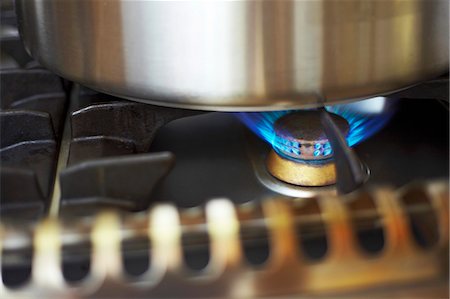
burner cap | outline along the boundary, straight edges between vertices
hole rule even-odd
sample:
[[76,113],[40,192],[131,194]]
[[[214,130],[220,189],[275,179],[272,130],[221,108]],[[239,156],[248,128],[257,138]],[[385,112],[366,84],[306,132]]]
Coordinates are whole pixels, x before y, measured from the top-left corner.
[[[316,110],[305,110],[303,111],[297,111],[282,117],[275,122],[274,129],[275,133],[274,150],[281,155],[286,157],[303,160],[321,160],[330,158],[332,155],[332,149],[324,131],[323,130],[320,118],[320,111]],[[349,129],[349,125],[345,119],[335,114],[331,114],[332,119],[345,137],[348,133]]]

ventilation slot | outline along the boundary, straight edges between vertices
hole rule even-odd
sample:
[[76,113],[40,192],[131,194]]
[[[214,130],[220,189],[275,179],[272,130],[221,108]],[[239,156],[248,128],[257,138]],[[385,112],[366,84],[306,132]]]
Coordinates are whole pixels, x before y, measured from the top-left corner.
[[267,230],[263,223],[258,230],[253,230],[250,228],[241,228],[240,235],[242,242],[243,252],[248,263],[253,266],[257,267],[261,266],[268,260],[270,253],[269,245],[268,236]]
[[210,259],[209,242],[209,237],[205,230],[196,232],[191,232],[188,234],[183,234],[182,240],[183,254],[185,265],[190,269],[195,271],[199,271],[205,268],[208,264]]
[[268,232],[261,205],[253,202],[243,204],[239,205],[237,211],[239,220],[241,224],[240,229],[240,239],[241,241],[243,254],[248,264],[256,269],[262,267],[269,258],[270,253],[270,249]]
[[64,279],[69,283],[76,284],[80,282],[87,277],[90,271],[90,253],[92,250],[91,242],[87,240],[80,243],[76,245],[69,245],[63,246],[62,251],[62,271]]
[[147,236],[140,236],[129,240],[122,241],[121,252],[122,250],[122,261],[124,268],[125,272],[129,275],[133,277],[137,277],[147,272],[150,267],[151,261],[150,255],[151,245],[150,241]]
[[195,271],[201,271],[208,265],[210,258],[210,240],[207,232],[207,228],[205,224],[206,220],[206,216],[203,209],[195,208],[187,208],[180,215],[181,223],[185,226],[185,230],[183,231],[181,240],[182,246],[184,262],[188,269]]
[[356,238],[362,250],[370,255],[375,255],[380,253],[384,249],[385,239],[384,232],[381,218],[377,210],[377,208],[373,199],[368,193],[361,193],[356,197],[350,198],[346,203],[347,207],[350,212],[352,221],[352,226],[354,230]]
[[320,208],[316,198],[312,198],[305,201],[295,203],[294,205],[296,228],[297,233],[299,237],[299,245],[306,258],[306,260],[312,263],[317,262],[324,258],[328,250],[328,245],[326,233],[326,228],[322,218]]
[[26,284],[30,280],[31,274],[31,270],[32,252],[29,250],[12,250],[8,253],[5,249],[3,252],[1,268],[2,274],[1,272],[3,284],[7,287],[12,289],[19,288]]
[[401,196],[402,202],[406,211],[409,221],[411,232],[417,244],[424,249],[432,248],[438,242],[439,238],[438,224],[436,220],[437,219],[431,203],[430,198],[425,191],[418,188],[414,188],[409,190]]

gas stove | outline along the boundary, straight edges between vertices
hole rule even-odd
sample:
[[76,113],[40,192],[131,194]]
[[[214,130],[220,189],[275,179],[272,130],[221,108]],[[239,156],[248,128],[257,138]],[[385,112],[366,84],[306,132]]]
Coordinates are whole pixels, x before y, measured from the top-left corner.
[[[91,298],[260,297],[297,296],[335,298],[397,297],[438,298],[448,296],[448,209],[449,149],[448,74],[380,98],[316,110],[231,113],[168,108],[135,102],[105,94],[62,79],[25,55],[10,19],[8,34],[2,37],[1,102],[1,200],[2,292],[8,297]],[[308,126],[300,124],[306,119]]]

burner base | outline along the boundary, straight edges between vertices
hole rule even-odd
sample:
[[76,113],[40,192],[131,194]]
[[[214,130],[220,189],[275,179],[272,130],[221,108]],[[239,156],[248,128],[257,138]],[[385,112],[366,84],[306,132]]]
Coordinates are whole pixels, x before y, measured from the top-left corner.
[[273,150],[271,150],[268,156],[266,165],[270,174],[281,181],[300,186],[309,186],[313,187],[324,186],[335,184],[336,178],[335,166],[332,160],[325,161],[322,163],[309,163],[295,162],[279,155]]

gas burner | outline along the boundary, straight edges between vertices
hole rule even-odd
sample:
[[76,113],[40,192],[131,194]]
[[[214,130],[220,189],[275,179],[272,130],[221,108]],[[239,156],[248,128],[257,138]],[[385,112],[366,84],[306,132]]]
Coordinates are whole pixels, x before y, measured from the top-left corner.
[[[273,147],[276,152],[283,156],[297,160],[310,161],[319,161],[328,159],[332,157],[332,149],[327,137],[322,127],[320,116],[320,111],[316,110],[305,110],[295,112],[284,116],[277,120],[274,125],[275,139]],[[334,121],[344,136],[348,134],[349,128],[348,122],[343,118],[335,114],[331,114]]]
[[[274,125],[275,136],[272,150],[269,154],[267,162],[267,166],[269,173],[281,181],[300,186],[325,186],[334,184],[336,181],[336,174],[332,148],[328,139],[323,129],[320,118],[320,111],[316,110],[307,110],[303,111],[297,111],[279,118]],[[334,122],[339,129],[342,135],[347,135],[349,130],[349,124],[345,119],[335,114],[330,114]]]

